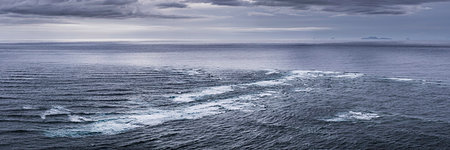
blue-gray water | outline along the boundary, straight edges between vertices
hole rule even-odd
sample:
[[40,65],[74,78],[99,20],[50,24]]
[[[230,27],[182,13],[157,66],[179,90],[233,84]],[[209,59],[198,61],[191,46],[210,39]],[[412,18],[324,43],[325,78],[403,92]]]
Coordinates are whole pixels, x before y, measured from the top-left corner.
[[354,43],[342,44],[137,44],[115,43],[44,43],[26,44],[0,44],[0,149],[167,149],[228,149],[232,148],[243,149],[389,149],[450,149],[450,46]]

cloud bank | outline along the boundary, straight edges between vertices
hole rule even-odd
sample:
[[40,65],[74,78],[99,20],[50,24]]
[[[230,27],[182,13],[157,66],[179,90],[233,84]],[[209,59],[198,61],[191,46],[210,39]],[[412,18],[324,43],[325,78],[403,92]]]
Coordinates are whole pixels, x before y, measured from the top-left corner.
[[[0,14],[7,15],[13,14],[16,15],[24,15],[47,16],[57,17],[60,16],[77,17],[100,18],[141,18],[145,17],[178,19],[179,18],[191,18],[193,17],[182,15],[168,15],[157,12],[152,12],[146,9],[144,3],[137,0],[4,0],[0,2]],[[160,4],[159,7],[163,8],[174,7],[183,8],[183,4],[176,5],[166,3],[168,4]]]
[[256,7],[260,6],[280,8],[290,8],[296,10],[310,10],[343,14],[354,15],[393,15],[408,14],[424,8],[421,4],[436,2],[448,2],[449,0],[356,0],[274,0],[169,0],[165,1],[159,0],[72,0],[2,0],[0,3],[0,14],[32,15],[41,16],[65,16],[78,17],[101,18],[140,18],[145,17],[178,19],[192,18],[194,17],[183,15],[168,15],[160,12],[159,10],[168,8],[189,9],[188,4],[193,3],[208,3],[212,5],[216,5],[234,7]]
[[413,12],[418,9],[422,9],[424,8],[419,6],[426,3],[439,2],[445,2],[450,0],[338,0],[340,1],[332,0],[256,0],[252,3],[255,5],[260,5],[276,7],[290,7],[295,9],[304,10],[318,10],[328,12],[348,14],[378,15],[383,14],[394,15],[405,14]]
[[[357,14],[370,15],[394,15],[407,14],[425,8],[420,6],[421,5],[426,3],[439,2],[446,2],[450,1],[450,0],[221,0],[200,0],[200,1],[216,5],[239,6],[260,6],[279,7],[283,7],[290,8],[298,10],[312,10],[328,12],[348,14],[351,15]],[[197,0],[190,0],[193,2],[200,2]]]

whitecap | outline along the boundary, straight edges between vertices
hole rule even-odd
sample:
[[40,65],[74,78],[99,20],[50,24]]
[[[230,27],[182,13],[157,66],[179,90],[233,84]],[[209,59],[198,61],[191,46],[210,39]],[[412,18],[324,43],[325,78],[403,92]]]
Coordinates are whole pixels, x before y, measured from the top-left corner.
[[198,69],[190,69],[192,70],[188,70],[185,72],[189,75],[193,76],[194,75],[198,75],[203,73],[199,71],[202,71]]
[[[249,101],[255,99],[255,95],[244,95],[238,97],[203,103],[185,107],[181,107],[168,110],[161,110],[155,109],[135,111],[131,112],[127,115],[104,118],[101,117],[96,119],[97,121],[93,123],[76,127],[76,128],[56,130],[49,131],[47,135],[52,136],[64,137],[69,136],[78,136],[89,135],[95,133],[107,134],[108,135],[121,133],[121,132],[144,126],[152,126],[161,124],[170,121],[188,119],[197,119],[208,116],[220,114],[229,111],[241,111],[248,112],[254,110],[251,108],[257,107],[256,105],[244,101]],[[70,116],[74,122],[89,120],[79,116],[71,115]]]
[[317,71],[299,70],[293,70],[295,71],[291,71],[289,75],[282,77],[284,78],[274,80],[260,81],[252,83],[245,84],[243,85],[248,85],[267,86],[286,85],[288,81],[293,80],[299,78],[313,78],[326,75],[327,74],[333,74],[337,72],[325,71]]
[[81,122],[92,121],[92,120],[87,118],[76,115],[68,115],[68,117],[69,121],[74,122]]
[[384,78],[386,79],[400,81],[412,81],[415,79],[405,78]]
[[345,73],[330,71],[325,71],[307,70],[293,70],[295,71],[291,71],[291,75],[288,76],[284,79],[288,80],[292,80],[298,78],[314,78],[326,76],[340,78],[350,78],[352,79],[360,77],[364,75],[365,74],[357,73]]
[[308,70],[293,70],[289,76],[285,77],[285,80],[293,80],[297,78],[314,78],[329,75],[334,74],[338,74],[339,72],[328,71],[324,71]]
[[198,98],[209,95],[215,95],[222,94],[233,91],[233,90],[232,86],[218,86],[216,87],[210,87],[198,92],[190,93],[183,94],[175,97],[173,100],[179,102],[189,102],[194,101]]
[[276,91],[267,91],[263,92],[257,95],[260,97],[264,97],[271,96],[274,94],[279,93]]
[[357,73],[346,73],[342,74],[334,76],[334,77],[341,78],[351,78],[352,79],[361,77],[365,74]]
[[272,69],[267,69],[264,71],[268,71],[264,74],[269,75],[281,73],[279,71]]
[[350,112],[340,113],[339,113],[335,118],[325,119],[325,121],[334,122],[346,121],[357,120],[369,120],[380,117],[378,114],[372,113],[359,112],[349,111]]
[[26,110],[37,109],[32,106],[26,105],[27,106],[23,106],[22,109]]
[[245,85],[249,85],[264,86],[274,86],[278,85],[285,84],[282,80],[269,80],[267,81],[260,81],[252,83],[244,84]]
[[309,88],[303,88],[293,90],[296,92],[309,92],[315,90],[312,88],[307,87]]
[[264,97],[274,95],[271,93],[262,93],[257,96],[261,97]]
[[52,108],[46,111],[42,114],[39,116],[43,119],[46,119],[46,116],[52,115],[56,115],[63,114],[69,115],[71,112],[70,110],[65,108],[61,106],[53,106]]
[[181,102],[188,102],[195,101],[195,100],[204,96],[222,94],[233,91],[233,87],[237,87],[256,86],[260,86],[264,87],[282,85],[288,85],[286,82],[293,80],[297,78],[312,78],[329,75],[335,75],[329,77],[350,78],[356,78],[361,76],[364,74],[354,73],[347,73],[343,74],[338,72],[327,71],[303,70],[295,70],[290,72],[290,74],[280,79],[261,81],[259,81],[251,83],[232,85],[221,86],[213,87],[209,87],[202,90],[198,92],[193,92],[179,95],[174,97],[172,101]]

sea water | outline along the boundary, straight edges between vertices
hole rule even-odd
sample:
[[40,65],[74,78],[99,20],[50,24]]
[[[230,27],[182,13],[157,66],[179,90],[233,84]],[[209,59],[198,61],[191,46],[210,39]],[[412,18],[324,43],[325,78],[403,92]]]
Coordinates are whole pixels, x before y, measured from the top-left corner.
[[135,149],[229,149],[233,148],[244,149],[366,149],[446,149],[450,147],[450,47],[431,45],[350,43],[344,44],[165,44],[111,43],[30,43],[0,44],[0,149],[100,149],[104,148]]

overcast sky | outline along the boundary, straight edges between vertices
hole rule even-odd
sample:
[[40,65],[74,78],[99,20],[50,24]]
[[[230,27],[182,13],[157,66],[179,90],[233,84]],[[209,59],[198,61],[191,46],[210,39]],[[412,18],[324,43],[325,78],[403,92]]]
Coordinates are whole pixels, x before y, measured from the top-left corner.
[[359,41],[364,40],[387,40],[450,41],[450,0],[445,0],[0,0],[0,41],[29,40],[89,40],[188,40],[211,41],[286,41],[309,40],[322,41],[345,40]]

